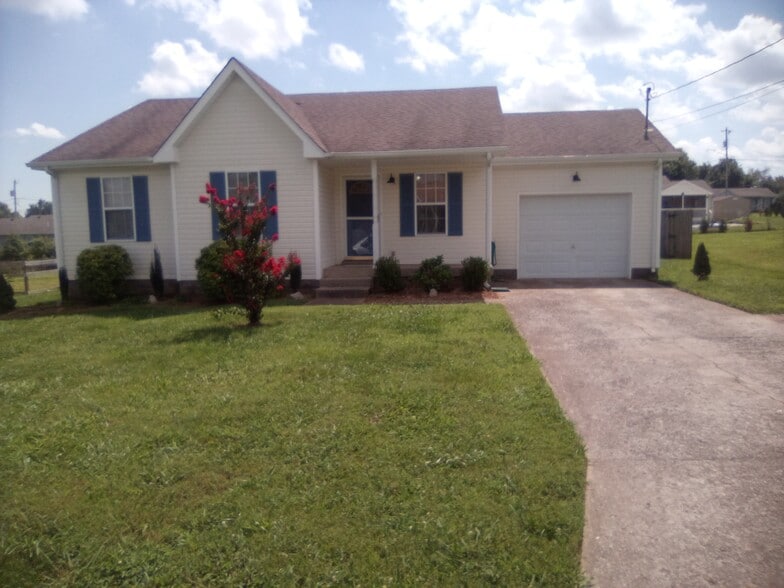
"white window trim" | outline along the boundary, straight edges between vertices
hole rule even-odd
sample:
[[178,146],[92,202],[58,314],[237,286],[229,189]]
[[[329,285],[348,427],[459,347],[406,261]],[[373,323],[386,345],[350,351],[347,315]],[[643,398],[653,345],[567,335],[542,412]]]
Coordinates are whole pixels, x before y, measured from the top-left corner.
[[[448,176],[447,172],[431,171],[429,172],[414,172],[414,207],[415,211],[414,220],[414,232],[415,236],[427,236],[436,237],[447,236],[449,233],[448,221],[449,219],[448,215],[449,211],[448,207],[449,193]],[[442,175],[444,178],[444,199],[443,203],[439,202],[418,202],[417,193],[417,177],[427,175]],[[444,212],[444,230],[441,232],[419,232],[419,210],[420,206],[443,206]]]
[[[115,175],[110,176],[100,176],[101,202],[101,211],[103,224],[104,242],[136,242],[136,221],[135,196],[133,182],[133,176]],[[103,181],[112,179],[125,179],[129,180],[131,201],[130,206],[116,207],[107,207],[105,198],[106,194]],[[106,215],[107,211],[121,211],[123,210],[131,210],[132,216],[132,224],[131,222],[132,233],[132,237],[114,238],[110,238],[108,232],[109,224]]]
[[231,198],[231,188],[229,182],[229,174],[240,174],[255,175],[255,182],[257,193],[257,198],[260,200],[263,196],[263,192],[259,182],[261,182],[260,173],[258,170],[233,170],[224,172],[224,178],[226,190],[226,198]]

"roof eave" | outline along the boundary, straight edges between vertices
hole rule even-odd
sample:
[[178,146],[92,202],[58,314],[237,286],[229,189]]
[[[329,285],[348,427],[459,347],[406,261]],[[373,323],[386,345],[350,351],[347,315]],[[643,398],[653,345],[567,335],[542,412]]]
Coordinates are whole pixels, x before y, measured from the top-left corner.
[[328,157],[333,158],[356,159],[387,159],[411,157],[427,157],[467,155],[485,155],[489,153],[493,155],[507,151],[508,148],[504,146],[478,146],[476,147],[448,148],[426,149],[412,149],[377,151],[367,151],[333,152],[329,153]]
[[494,158],[494,165],[558,165],[576,163],[624,163],[647,162],[668,161],[677,160],[680,154],[676,152],[663,152],[659,153],[621,154],[568,155],[550,156],[507,156]]
[[49,161],[42,161],[34,160],[25,164],[32,169],[42,171],[54,171],[83,168],[108,167],[136,167],[142,165],[150,165],[155,163],[152,157],[137,157],[135,158],[99,159],[79,160]]

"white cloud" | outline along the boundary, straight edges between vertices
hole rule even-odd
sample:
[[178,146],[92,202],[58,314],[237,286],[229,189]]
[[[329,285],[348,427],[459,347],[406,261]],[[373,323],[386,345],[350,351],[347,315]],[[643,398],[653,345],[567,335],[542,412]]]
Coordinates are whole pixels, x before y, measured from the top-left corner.
[[167,9],[181,13],[186,20],[194,24],[205,33],[221,48],[238,54],[246,58],[264,58],[275,59],[282,53],[302,44],[305,35],[313,33],[303,12],[311,8],[309,0],[147,0],[144,4]]
[[339,68],[354,72],[360,72],[364,70],[364,59],[360,54],[339,43],[332,43],[329,47],[329,60],[331,64]]
[[57,128],[49,127],[37,122],[33,122],[28,128],[17,128],[15,131],[16,135],[22,137],[32,137],[50,139],[61,139],[66,138]]
[[781,175],[784,171],[784,161],[781,160],[784,155],[784,128],[765,127],[758,136],[746,141],[743,148],[745,160],[742,162],[745,169],[751,168],[762,169],[769,169],[773,170],[774,175]]
[[156,97],[165,96],[169,97],[186,95],[207,86],[223,66],[223,61],[214,53],[207,51],[197,40],[189,39],[184,44],[168,41],[164,41],[155,45],[151,57],[154,65],[152,70],[144,75],[137,85],[137,89],[145,94]]
[[87,14],[89,10],[89,6],[86,0],[2,0],[1,5],[7,7],[22,10],[37,15],[46,17],[53,21],[73,19],[78,19]]

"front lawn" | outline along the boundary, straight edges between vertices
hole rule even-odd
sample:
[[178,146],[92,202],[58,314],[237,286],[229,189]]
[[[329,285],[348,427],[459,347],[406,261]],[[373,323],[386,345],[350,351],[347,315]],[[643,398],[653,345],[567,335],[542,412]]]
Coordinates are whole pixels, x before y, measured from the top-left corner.
[[33,318],[23,314],[0,320],[3,359],[0,370],[0,585],[367,585],[578,585],[586,463],[579,439],[564,415],[501,305],[394,305],[273,307],[266,310],[262,329],[238,327],[243,318],[214,319],[210,310],[162,305],[130,306]]
[[[756,223],[754,232],[734,231],[723,233],[694,234],[692,260],[663,260],[659,275],[662,282],[671,284],[678,288],[709,299],[756,313],[784,313],[784,230],[757,230]],[[700,282],[691,272],[695,252],[700,242],[705,243],[712,269],[709,279]]]

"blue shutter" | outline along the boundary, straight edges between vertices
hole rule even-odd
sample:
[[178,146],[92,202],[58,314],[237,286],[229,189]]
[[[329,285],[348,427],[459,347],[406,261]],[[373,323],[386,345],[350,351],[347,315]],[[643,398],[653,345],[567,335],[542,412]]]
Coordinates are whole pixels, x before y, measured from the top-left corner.
[[[260,171],[260,194],[265,200],[267,207],[278,206],[276,171]],[[264,237],[270,239],[274,234],[279,233],[279,228],[278,215],[268,217],[264,232]]]
[[[209,182],[217,191],[219,199],[226,199],[226,191],[225,172],[210,172],[209,177]],[[213,240],[218,240],[221,236],[219,229],[219,218],[212,202],[210,206],[212,222],[212,236]]]
[[447,210],[448,236],[460,236],[463,234],[462,209],[462,173],[456,172],[447,173],[448,196]]
[[400,236],[415,236],[415,214],[414,191],[414,174],[400,174],[400,194],[399,198],[400,202]]
[[88,216],[89,224],[90,242],[95,243],[105,242],[104,236],[103,213],[101,185],[100,178],[87,178],[86,183],[88,207]]
[[150,209],[149,203],[148,180],[147,176],[132,176],[135,215],[136,235],[136,240],[142,242],[147,242],[151,241]]

